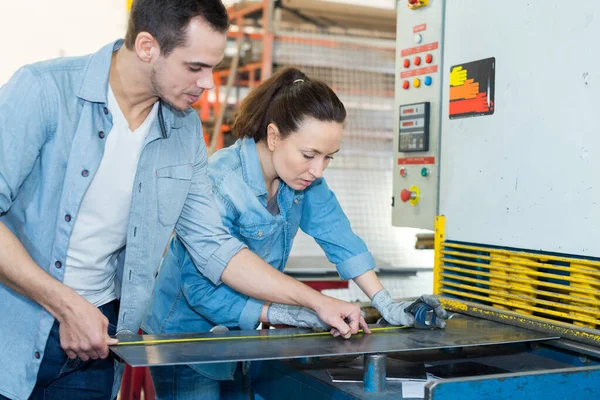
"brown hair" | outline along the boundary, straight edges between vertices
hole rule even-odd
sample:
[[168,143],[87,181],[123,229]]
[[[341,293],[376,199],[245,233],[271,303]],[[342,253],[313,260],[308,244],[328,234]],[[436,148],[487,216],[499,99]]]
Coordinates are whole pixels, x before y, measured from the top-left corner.
[[306,118],[311,117],[319,121],[344,123],[346,116],[346,111],[342,103],[330,87],[321,81],[309,79],[306,75],[296,68],[287,68],[278,72],[262,83],[248,94],[241,103],[240,109],[232,128],[232,134],[238,138],[249,137],[258,142],[267,136],[267,126],[273,122],[278,128],[283,139],[296,131]]
[[124,41],[125,46],[132,51],[139,32],[148,32],[156,39],[160,47],[161,54],[166,57],[176,48],[185,44],[187,37],[187,27],[190,20],[196,17],[201,17],[216,31],[222,33],[227,32],[229,25],[227,11],[221,0],[135,0],[132,5],[128,26]]

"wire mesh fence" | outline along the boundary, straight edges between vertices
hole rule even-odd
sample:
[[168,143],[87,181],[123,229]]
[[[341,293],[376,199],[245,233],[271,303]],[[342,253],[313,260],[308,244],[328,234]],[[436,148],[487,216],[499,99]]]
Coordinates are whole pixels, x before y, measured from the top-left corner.
[[[363,238],[376,258],[396,268],[431,267],[433,262],[432,250],[415,250],[416,233],[425,232],[417,229],[392,227],[391,222],[391,211],[393,154],[394,82],[395,41],[376,37],[345,37],[325,33],[315,28],[288,29],[276,33],[273,51],[274,70],[291,66],[299,68],[311,78],[321,80],[330,85],[345,105],[348,115],[342,147],[329,166],[324,175],[349,218],[356,233]],[[315,242],[304,234],[299,232],[290,256],[311,256],[323,254]]]

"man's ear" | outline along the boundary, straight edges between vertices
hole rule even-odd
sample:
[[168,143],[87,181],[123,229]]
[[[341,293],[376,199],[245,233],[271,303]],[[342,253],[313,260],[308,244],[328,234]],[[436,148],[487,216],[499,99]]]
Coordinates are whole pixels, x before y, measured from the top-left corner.
[[274,151],[277,145],[277,144],[281,139],[280,133],[278,128],[277,127],[274,123],[270,123],[267,127],[267,144],[270,151]]
[[134,48],[135,52],[140,60],[145,63],[150,63],[158,58],[160,54],[160,48],[157,41],[150,33],[146,32],[140,32],[137,36],[135,41]]

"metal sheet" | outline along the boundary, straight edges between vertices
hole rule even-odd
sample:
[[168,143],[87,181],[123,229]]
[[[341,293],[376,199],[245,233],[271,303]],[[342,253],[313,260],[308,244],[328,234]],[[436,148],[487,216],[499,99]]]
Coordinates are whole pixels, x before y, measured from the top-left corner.
[[123,345],[111,346],[111,350],[131,366],[141,366],[190,364],[299,358],[412,351],[418,350],[462,347],[554,339],[558,338],[547,334],[457,314],[449,322],[445,330],[428,331],[413,329],[401,329],[375,333],[371,335],[355,335],[351,339],[335,338],[328,336],[300,337],[296,338],[276,338],[291,333],[307,333],[307,329],[287,329],[252,331],[235,331],[224,334],[202,333],[198,334],[150,335],[132,336],[130,341],[190,337],[228,337],[253,336],[257,339],[222,340],[150,345]]
[[474,316],[501,322],[502,323],[516,326],[556,335],[562,338],[567,338],[595,346],[596,348],[600,348],[600,336],[597,330],[565,323],[560,321],[555,321],[534,315],[527,315],[504,309],[497,309],[493,307],[477,303],[464,300],[459,300],[446,296],[441,296],[440,299],[446,309],[456,311]]

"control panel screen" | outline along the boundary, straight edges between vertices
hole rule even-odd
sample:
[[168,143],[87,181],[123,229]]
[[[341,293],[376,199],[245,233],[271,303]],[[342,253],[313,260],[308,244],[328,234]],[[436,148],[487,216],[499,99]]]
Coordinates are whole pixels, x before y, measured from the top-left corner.
[[399,137],[399,152],[420,152],[429,150],[429,126],[430,102],[419,103],[400,106]]

